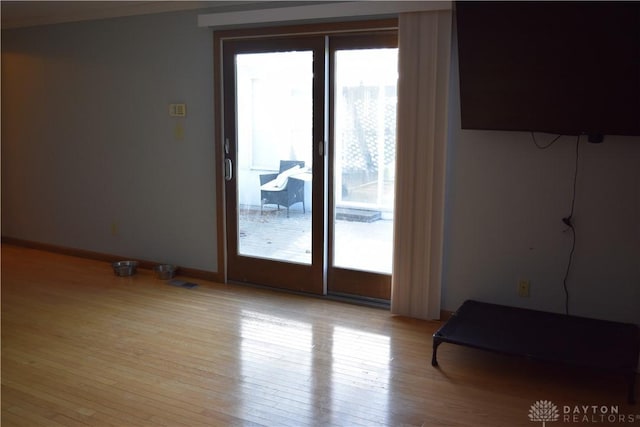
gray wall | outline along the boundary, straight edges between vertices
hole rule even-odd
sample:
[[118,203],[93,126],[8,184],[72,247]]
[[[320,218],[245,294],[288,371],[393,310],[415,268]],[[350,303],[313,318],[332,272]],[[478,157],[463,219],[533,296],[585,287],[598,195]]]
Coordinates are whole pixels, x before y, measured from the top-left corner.
[[[575,161],[576,137],[563,137],[547,150],[539,150],[534,146],[530,132],[512,132],[461,130],[457,59],[454,51],[451,94],[446,215],[443,309],[455,310],[466,298],[564,313],[563,280],[571,247],[571,234],[561,220],[570,213]],[[571,314],[640,324],[640,137],[606,136],[603,144],[589,144],[583,135],[580,142],[577,189],[574,217],[577,237],[575,254],[568,281]],[[531,280],[530,298],[522,298],[517,295],[518,279]],[[540,142],[549,142],[554,135],[536,134]]]
[[[214,180],[212,31],[196,26],[197,12],[187,12],[122,18],[3,31],[2,38],[2,235],[62,246],[176,264],[211,271],[217,271],[215,191]],[[168,103],[187,103],[187,117],[180,122],[184,129],[184,139],[176,138],[174,131],[178,119],[168,117]]]
[[[2,31],[2,235],[63,246],[166,262],[216,272],[217,268],[213,143],[212,30],[196,27],[196,11]],[[560,312],[564,310],[562,283],[570,247],[570,235],[560,220],[569,213],[574,163],[574,138],[564,137],[548,150],[536,150],[528,133],[460,130],[457,70],[454,54],[446,214],[443,309],[454,310],[467,298]],[[572,314],[640,323],[640,138],[608,136],[602,145],[581,144],[575,215],[577,246],[569,280]],[[185,140],[174,138],[176,120],[167,116],[168,103],[186,102]],[[518,279],[531,280],[531,298],[518,298],[516,288]],[[110,224],[116,222],[119,234],[113,237]]]

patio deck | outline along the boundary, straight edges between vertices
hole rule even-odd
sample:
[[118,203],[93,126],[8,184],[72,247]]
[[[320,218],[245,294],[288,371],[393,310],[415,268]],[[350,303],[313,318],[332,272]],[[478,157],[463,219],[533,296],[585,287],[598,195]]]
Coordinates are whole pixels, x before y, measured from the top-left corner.
[[[299,206],[291,207],[289,219],[285,208],[277,209],[266,206],[262,214],[259,207],[245,206],[240,208],[239,229],[239,248],[242,255],[281,260],[298,263],[311,263],[311,212],[303,213]],[[364,222],[341,220],[335,221],[335,266],[360,270],[391,273],[392,255],[393,221],[382,219],[371,222]]]

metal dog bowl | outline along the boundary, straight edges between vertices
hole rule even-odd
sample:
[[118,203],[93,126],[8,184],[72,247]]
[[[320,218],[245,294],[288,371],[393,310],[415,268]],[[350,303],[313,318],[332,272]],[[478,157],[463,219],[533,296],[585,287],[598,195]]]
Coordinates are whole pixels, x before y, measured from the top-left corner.
[[135,261],[120,261],[112,264],[114,271],[115,275],[120,276],[131,276],[136,273],[136,268],[139,262]]
[[177,267],[173,265],[169,264],[159,264],[154,267],[154,270],[158,279],[167,280],[173,278],[177,269]]

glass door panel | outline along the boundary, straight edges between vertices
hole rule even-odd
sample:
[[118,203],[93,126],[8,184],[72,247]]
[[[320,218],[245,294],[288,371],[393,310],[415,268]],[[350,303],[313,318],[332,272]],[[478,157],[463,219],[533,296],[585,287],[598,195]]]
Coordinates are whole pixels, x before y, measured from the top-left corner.
[[318,155],[318,146],[324,139],[324,37],[249,39],[224,41],[222,45],[222,70],[223,79],[226,235],[227,249],[227,280],[236,281],[320,294],[325,292],[322,274],[325,257],[323,247],[325,217],[323,211],[324,156]]
[[334,96],[333,219],[333,267],[365,271],[390,275],[392,267],[395,169],[397,82],[397,48],[336,50],[334,58]]
[[237,143],[237,160],[236,164],[238,192],[237,204],[238,218],[238,247],[239,255],[298,263],[311,264],[312,201],[311,197],[313,132],[313,51],[292,51],[286,52],[247,53],[236,55]]

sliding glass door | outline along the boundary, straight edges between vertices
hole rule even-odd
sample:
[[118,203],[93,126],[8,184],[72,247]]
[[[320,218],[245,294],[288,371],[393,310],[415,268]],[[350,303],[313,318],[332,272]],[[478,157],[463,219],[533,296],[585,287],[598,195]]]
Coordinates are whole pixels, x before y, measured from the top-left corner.
[[233,280],[319,294],[351,295],[386,300],[390,297],[395,159],[395,115],[397,72],[396,32],[380,34],[319,35],[309,36],[229,39],[222,42],[223,78],[225,190],[227,254],[227,278]]

